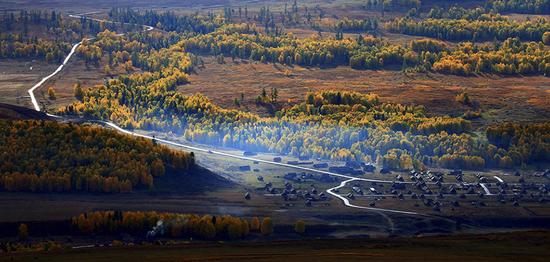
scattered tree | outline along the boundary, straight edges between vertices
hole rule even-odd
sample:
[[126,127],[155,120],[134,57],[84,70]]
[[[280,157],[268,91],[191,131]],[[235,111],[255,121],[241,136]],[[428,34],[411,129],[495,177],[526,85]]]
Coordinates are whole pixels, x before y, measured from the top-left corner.
[[80,82],[79,82],[74,85],[74,96],[77,100],[82,101],[84,97],[84,93],[82,88]]
[[262,236],[263,235],[271,235],[273,232],[273,222],[271,218],[269,217],[267,217],[262,220],[261,229]]
[[253,217],[250,224],[250,229],[253,231],[260,231],[260,221],[258,217]]
[[29,237],[29,233],[28,228],[26,224],[22,223],[18,228],[18,238],[21,240],[25,240]]
[[542,40],[545,45],[550,45],[550,30],[549,32],[545,32],[543,35]]
[[303,220],[299,220],[297,221],[296,221],[294,229],[296,233],[300,234],[301,235],[305,234],[306,230],[306,226],[304,221]]
[[49,87],[48,90],[48,98],[51,100],[56,100],[56,93],[54,88],[53,87]]

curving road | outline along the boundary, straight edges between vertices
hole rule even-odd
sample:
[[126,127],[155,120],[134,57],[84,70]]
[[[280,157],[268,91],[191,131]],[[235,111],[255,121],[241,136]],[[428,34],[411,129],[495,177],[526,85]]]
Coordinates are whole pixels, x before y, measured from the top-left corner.
[[[85,41],[92,40],[96,37],[92,37],[90,38],[86,38],[79,42],[73,45],[73,46],[61,65],[52,73],[42,79],[30,89],[29,88],[28,92],[31,98],[32,103],[36,111],[41,111],[40,107],[37,100],[34,95],[34,91],[41,86],[52,77],[60,73],[67,64],[70,59],[74,54],[77,48]],[[87,17],[84,15],[98,13],[96,12],[91,12],[87,13],[72,15],[68,16],[72,18],[79,19],[84,18],[99,22],[114,23],[113,21],[98,19]],[[155,29],[152,26],[143,25],[146,31],[150,31]],[[118,34],[119,37],[125,34]]]
[[484,183],[480,183],[480,185],[483,189],[484,190],[486,195],[490,196],[493,195],[490,191],[486,184]]
[[[98,22],[111,23],[116,23],[118,22],[102,19],[92,18],[85,15],[95,14],[100,12],[87,12],[89,13],[75,14],[74,15],[72,14],[68,15],[69,17],[77,19],[81,19],[83,18],[94,21]],[[141,25],[141,26],[146,29],[143,31],[151,31],[155,29],[154,27],[147,25]],[[120,34],[116,34],[119,36],[123,36],[124,34],[122,33]],[[134,24],[128,23],[122,23],[125,24],[132,25]]]
[[62,71],[62,70],[68,62],[75,52],[77,48],[81,45],[84,40],[82,40],[73,46],[71,50],[63,62],[54,72],[49,75],[45,77],[39,82],[32,87],[32,88],[28,90],[29,95],[30,95],[33,106],[36,111],[41,111],[40,107],[34,95],[34,90],[35,90],[41,86],[52,77]]
[[358,178],[351,178],[353,179],[346,180],[341,182],[338,186],[329,189],[328,188],[326,192],[342,200],[342,201],[346,206],[361,209],[371,210],[375,211],[390,212],[409,215],[419,215],[419,213],[407,211],[403,211],[390,209],[386,209],[369,207],[355,205],[350,203],[350,201],[345,197],[341,195],[334,192],[334,191],[344,187],[348,183],[354,181],[359,181],[364,179]]
[[[191,150],[244,160],[253,161],[311,172],[330,175],[331,176],[346,179],[337,186],[326,190],[327,193],[341,200],[345,206],[358,209],[380,212],[387,212],[408,215],[422,215],[414,212],[391,209],[368,207],[351,204],[347,198],[334,191],[343,187],[348,183],[354,181],[360,181],[382,183],[392,183],[394,181],[374,179],[360,178],[312,168],[271,161],[216,151],[196,146],[187,145],[138,133],[126,130],[111,122],[107,121],[92,120],[95,122],[101,123],[118,131],[132,136],[150,139],[154,139],[159,142],[166,144]],[[44,78],[27,91],[30,96],[35,110],[42,111],[33,92],[52,77],[61,72],[75,52],[78,47],[85,41],[95,39],[92,37],[83,40],[75,44],[61,65],[52,73]],[[87,14],[92,14],[96,12],[89,13],[69,15],[69,17],[77,19],[85,18],[100,22],[113,23],[113,21],[91,18],[84,16]],[[142,24],[146,31],[150,31],[156,28]],[[63,120],[63,117],[50,114],[47,115]],[[482,183],[482,186],[489,195],[488,189]],[[401,182],[411,184],[414,182]],[[448,184],[455,184],[453,183],[445,183]],[[124,34],[117,34],[120,36]]]

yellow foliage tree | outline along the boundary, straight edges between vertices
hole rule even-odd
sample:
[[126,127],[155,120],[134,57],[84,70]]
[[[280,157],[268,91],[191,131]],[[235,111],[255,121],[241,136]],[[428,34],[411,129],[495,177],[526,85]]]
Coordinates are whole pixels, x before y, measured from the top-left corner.
[[263,219],[261,226],[261,231],[262,235],[271,235],[273,232],[273,222],[271,218],[269,217],[267,217]]
[[251,221],[250,228],[253,231],[259,231],[260,229],[260,221],[258,217],[253,217]]
[[49,87],[48,90],[48,98],[51,100],[55,100],[56,98],[56,93],[54,88],[53,87]]
[[294,229],[296,233],[303,235],[304,234],[306,230],[305,223],[303,220],[299,220],[297,221],[296,221]]
[[20,226],[18,228],[18,238],[21,240],[25,240],[29,237],[29,233],[28,228],[26,224],[20,224]]

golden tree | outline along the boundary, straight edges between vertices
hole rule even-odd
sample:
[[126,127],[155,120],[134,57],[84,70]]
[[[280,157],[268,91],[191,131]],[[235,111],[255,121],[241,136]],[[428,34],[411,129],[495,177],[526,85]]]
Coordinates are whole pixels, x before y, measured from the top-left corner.
[[21,240],[25,240],[29,237],[29,233],[27,225],[22,223],[18,228],[18,238]]
[[271,235],[273,232],[273,222],[271,218],[269,217],[267,217],[263,219],[261,226],[261,232],[262,234],[268,236],[266,235]]
[[51,100],[55,100],[56,98],[56,93],[54,88],[53,87],[49,87],[48,90],[48,98]]
[[303,235],[304,234],[306,230],[306,226],[304,221],[303,220],[300,220],[296,221],[294,229],[296,233]]

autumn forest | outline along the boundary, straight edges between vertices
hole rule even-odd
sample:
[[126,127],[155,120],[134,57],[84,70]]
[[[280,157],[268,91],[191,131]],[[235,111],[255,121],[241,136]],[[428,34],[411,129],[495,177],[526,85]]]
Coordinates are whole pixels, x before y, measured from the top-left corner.
[[416,258],[449,259],[534,261],[548,253],[550,214],[550,75],[550,0],[485,0],[481,1],[405,0],[295,0],[83,1],[12,1],[0,3],[0,226],[0,262],[47,258],[56,261],[94,260],[247,260],[278,261],[286,259],[359,260],[374,254],[397,260]]

